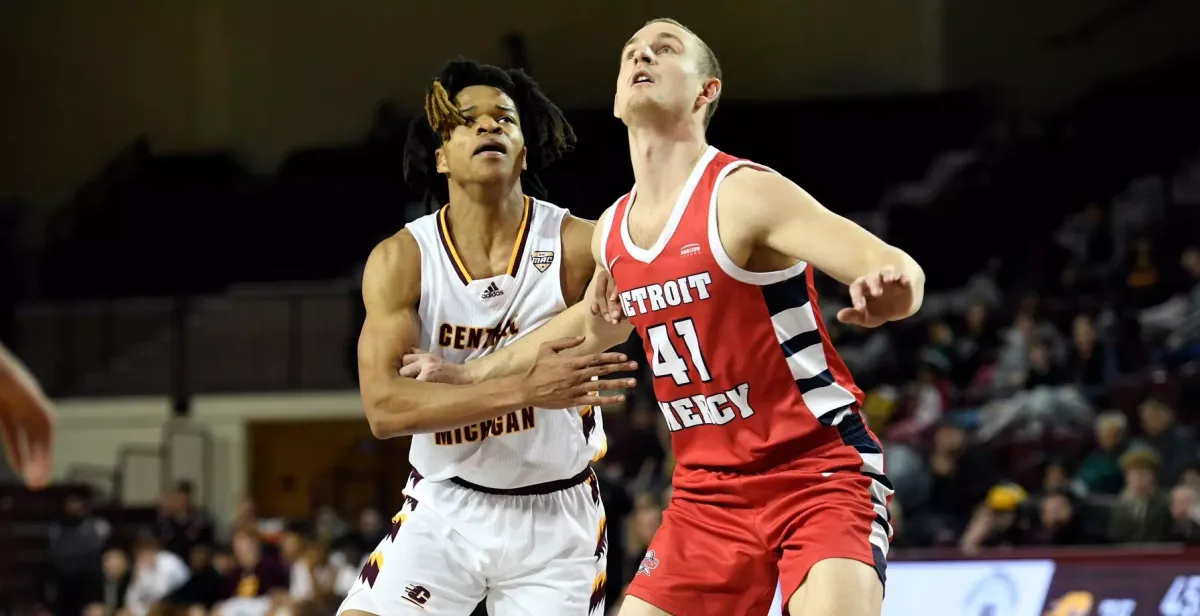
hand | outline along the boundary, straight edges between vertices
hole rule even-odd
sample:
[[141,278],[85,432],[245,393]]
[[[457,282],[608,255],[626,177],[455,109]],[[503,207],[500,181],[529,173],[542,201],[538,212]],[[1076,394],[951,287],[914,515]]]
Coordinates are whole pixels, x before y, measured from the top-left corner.
[[603,380],[599,378],[621,371],[636,370],[636,362],[627,361],[625,354],[608,352],[576,357],[562,355],[561,351],[578,346],[585,340],[582,336],[546,342],[541,345],[537,359],[522,379],[522,384],[530,400],[530,405],[548,409],[566,408],[589,405],[609,405],[618,403],[626,399],[623,394],[605,396],[600,394],[601,390],[624,389],[635,386],[636,381],[632,378]]
[[603,268],[597,268],[594,278],[595,288],[591,309],[593,315],[601,316],[606,321],[615,325],[620,323],[625,316],[618,298],[618,292],[610,274]]
[[836,318],[841,322],[869,328],[877,327],[887,322],[905,318],[911,309],[915,297],[911,282],[906,276],[898,274],[893,266],[886,266],[854,281],[849,287],[852,303],[851,307],[840,310]]
[[50,457],[53,427],[50,403],[39,391],[30,391],[17,380],[10,380],[0,371],[0,433],[9,462],[12,468],[22,474],[27,486],[32,489],[40,489],[48,483],[50,476]]
[[445,362],[441,358],[431,354],[422,349],[414,348],[411,353],[402,356],[402,367],[399,374],[404,377],[413,378],[421,381],[460,385],[472,384],[473,380],[468,371],[461,365]]

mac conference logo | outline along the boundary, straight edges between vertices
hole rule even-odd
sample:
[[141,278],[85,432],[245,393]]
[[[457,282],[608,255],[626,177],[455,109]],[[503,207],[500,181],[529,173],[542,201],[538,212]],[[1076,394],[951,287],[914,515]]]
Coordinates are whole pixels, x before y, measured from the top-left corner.
[[962,610],[963,616],[1015,616],[1019,597],[1018,588],[1011,578],[1002,571],[997,571],[992,573],[979,582],[967,593]]

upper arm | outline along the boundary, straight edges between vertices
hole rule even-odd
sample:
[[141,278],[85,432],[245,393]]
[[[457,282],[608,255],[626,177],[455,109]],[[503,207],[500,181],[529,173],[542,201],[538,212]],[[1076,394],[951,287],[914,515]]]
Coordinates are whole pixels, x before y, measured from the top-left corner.
[[593,275],[597,262],[592,249],[597,228],[596,223],[568,215],[563,218],[561,235],[563,256],[562,273],[562,287],[564,299],[569,306],[584,298],[584,292],[588,287]]
[[420,299],[420,252],[415,240],[409,232],[402,231],[378,244],[368,258],[363,277],[363,299],[366,310],[366,316],[358,343],[359,378],[365,405],[381,395],[400,369],[403,355],[416,345],[421,330],[417,309]]
[[720,201],[737,203],[737,224],[746,226],[745,231],[753,245],[764,246],[783,255],[807,262],[846,285],[889,260],[888,256],[896,250],[855,223],[828,210],[802,188],[779,174],[752,168],[742,168],[731,174],[719,187]]

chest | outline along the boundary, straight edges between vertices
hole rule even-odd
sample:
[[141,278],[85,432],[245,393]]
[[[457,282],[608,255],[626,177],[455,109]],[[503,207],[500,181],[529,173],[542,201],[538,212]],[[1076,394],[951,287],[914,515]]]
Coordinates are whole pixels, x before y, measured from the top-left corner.
[[626,224],[629,238],[636,247],[649,250],[662,238],[672,218],[672,208],[639,200],[635,207],[630,207],[626,215]]

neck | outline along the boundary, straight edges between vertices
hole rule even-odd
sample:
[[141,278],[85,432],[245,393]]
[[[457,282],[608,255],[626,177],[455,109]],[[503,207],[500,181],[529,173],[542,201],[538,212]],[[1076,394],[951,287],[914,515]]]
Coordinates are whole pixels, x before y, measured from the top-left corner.
[[661,126],[643,125],[630,125],[628,131],[630,152],[637,192],[653,203],[672,203],[675,195],[686,181],[699,157],[707,146],[702,128],[690,121]]
[[459,186],[451,182],[449,187],[450,205],[448,215],[457,245],[464,246],[470,243],[477,243],[488,249],[497,240],[508,241],[507,232],[519,224],[524,211],[524,196],[520,181],[502,186],[480,185]]

